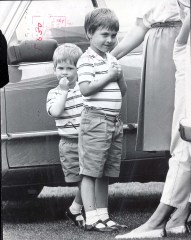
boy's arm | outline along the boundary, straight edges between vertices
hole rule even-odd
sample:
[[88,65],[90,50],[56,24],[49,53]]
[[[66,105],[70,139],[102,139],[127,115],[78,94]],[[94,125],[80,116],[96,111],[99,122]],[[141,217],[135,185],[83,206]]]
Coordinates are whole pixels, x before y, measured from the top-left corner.
[[51,97],[50,95],[47,99],[47,110],[49,114],[50,115],[54,117],[60,117],[63,113],[64,110],[67,97],[68,91],[63,90],[61,91],[58,92],[60,93],[54,94],[54,97],[50,98]]
[[140,45],[143,41],[146,33],[149,29],[143,24],[143,20],[141,18],[137,18],[135,25],[133,27],[126,35],[122,40],[110,53],[118,59],[122,58],[124,56]]
[[63,114],[65,107],[66,102],[69,89],[68,85],[68,81],[66,78],[62,78],[59,83],[60,89],[58,92],[54,92],[50,91],[47,97],[47,111],[49,114],[50,115],[54,117],[59,117]]
[[89,96],[94,94],[98,92],[104,88],[109,82],[117,81],[118,77],[118,67],[115,65],[111,65],[109,68],[108,73],[96,80],[93,76],[94,74],[94,69],[93,64],[86,62],[88,63],[84,63],[84,58],[81,63],[81,61],[78,62],[78,77],[80,90],[83,96]]
[[121,92],[122,98],[125,94],[127,89],[127,85],[125,80],[123,74],[122,75],[118,81],[118,84]]
[[115,64],[118,69],[118,85],[120,89],[122,97],[125,95],[127,89],[127,85],[125,80],[124,78],[123,71],[117,60],[114,60],[114,57],[113,60],[112,64]]
[[79,84],[80,90],[83,96],[89,96],[94,94],[98,92],[104,88],[108,83],[112,81],[117,80],[117,78],[113,78],[108,74],[106,74],[106,75],[100,78],[98,79],[100,80],[95,80],[91,82],[86,81]]

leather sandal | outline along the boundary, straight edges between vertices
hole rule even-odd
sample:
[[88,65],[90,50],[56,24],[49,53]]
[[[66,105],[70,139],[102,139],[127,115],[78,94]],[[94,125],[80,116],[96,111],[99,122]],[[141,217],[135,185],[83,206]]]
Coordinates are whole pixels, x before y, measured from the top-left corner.
[[[103,221],[99,220],[95,223],[90,225],[85,224],[84,230],[86,231],[90,231],[105,232],[112,232],[116,230],[117,229],[115,229],[111,227],[106,226],[106,225]],[[100,229],[97,225],[99,224],[103,224],[105,226],[101,228]]]
[[103,221],[103,223],[107,226],[108,226],[108,222],[111,221],[114,223],[111,227],[110,225],[110,227],[120,230],[121,229],[125,229],[128,227],[125,225],[117,223],[111,219],[109,218]]
[[81,228],[84,227],[85,223],[84,217],[83,217],[81,213],[77,214],[72,214],[69,208],[68,208],[66,212],[66,215],[68,219],[72,220],[75,225]]

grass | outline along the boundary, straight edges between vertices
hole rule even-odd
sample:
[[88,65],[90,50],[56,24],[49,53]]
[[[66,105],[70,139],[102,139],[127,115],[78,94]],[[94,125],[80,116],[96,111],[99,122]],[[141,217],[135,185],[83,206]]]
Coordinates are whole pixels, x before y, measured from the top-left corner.
[[[105,233],[107,234],[92,232],[85,232],[72,225],[71,222],[66,219],[65,211],[70,205],[76,192],[77,188],[73,187],[59,187],[53,188],[45,187],[38,197],[32,201],[20,202],[22,201],[14,202],[3,202],[2,206],[3,214],[3,239],[6,240],[53,240],[102,240],[115,239],[116,233]],[[129,231],[143,223],[144,223],[153,212],[159,203],[163,187],[163,183],[117,183],[110,186],[109,193],[109,209],[112,216],[115,220],[128,226],[128,228],[125,232]],[[190,239],[190,235],[180,236],[169,236],[165,239],[171,240],[184,239]],[[124,232],[120,232],[121,235]]]

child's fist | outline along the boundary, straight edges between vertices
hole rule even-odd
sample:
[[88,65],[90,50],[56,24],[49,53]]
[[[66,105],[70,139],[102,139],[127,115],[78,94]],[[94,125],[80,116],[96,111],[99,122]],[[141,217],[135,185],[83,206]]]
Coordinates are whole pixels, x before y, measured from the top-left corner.
[[112,63],[111,63],[108,69],[108,74],[109,74],[112,81],[117,81],[118,77],[118,66],[116,64]]
[[120,65],[118,65],[118,80],[119,80],[123,77],[123,73],[122,69]]
[[64,77],[60,79],[59,84],[59,85],[62,90],[68,91],[69,89],[69,82],[67,78],[65,77]]

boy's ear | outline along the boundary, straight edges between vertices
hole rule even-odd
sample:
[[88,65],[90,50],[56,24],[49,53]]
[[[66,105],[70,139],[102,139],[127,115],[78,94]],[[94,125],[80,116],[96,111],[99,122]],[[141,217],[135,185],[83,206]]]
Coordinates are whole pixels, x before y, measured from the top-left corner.
[[87,35],[88,39],[91,39],[92,38],[92,34],[88,32],[87,31]]

